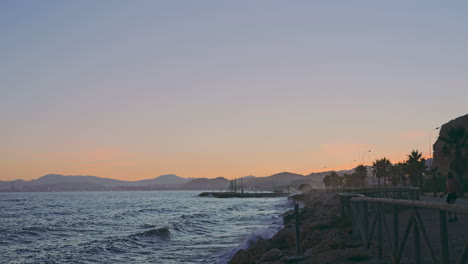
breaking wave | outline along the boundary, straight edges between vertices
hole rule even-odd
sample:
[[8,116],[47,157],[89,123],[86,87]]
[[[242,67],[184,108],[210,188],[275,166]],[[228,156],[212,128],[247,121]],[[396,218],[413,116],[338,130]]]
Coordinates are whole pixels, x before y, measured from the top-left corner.
[[168,226],[167,226],[160,228],[156,228],[152,229],[129,236],[131,237],[135,237],[154,238],[169,239],[171,238],[171,234],[170,227]]
[[226,263],[237,250],[245,248],[256,240],[273,236],[281,222],[279,215],[287,209],[283,205],[285,198],[276,198],[249,200],[245,199],[203,199],[197,197],[198,192],[65,192],[61,193],[21,193],[21,197],[13,193],[2,194],[0,201],[0,224],[0,245],[2,249],[1,263],[160,263],[171,264]]

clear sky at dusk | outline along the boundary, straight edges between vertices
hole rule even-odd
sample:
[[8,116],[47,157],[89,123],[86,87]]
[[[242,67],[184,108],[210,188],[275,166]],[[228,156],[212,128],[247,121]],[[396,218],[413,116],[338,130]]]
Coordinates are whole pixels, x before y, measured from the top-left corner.
[[139,180],[170,173],[185,177],[239,177],[248,175],[265,176],[284,171],[306,174],[331,169],[346,169],[384,157],[394,161],[402,160],[414,148],[428,155],[430,140],[434,141],[438,133],[432,129],[468,112],[468,1],[93,1],[0,1],[0,180],[33,179],[49,173],[72,175],[93,175],[118,179]]

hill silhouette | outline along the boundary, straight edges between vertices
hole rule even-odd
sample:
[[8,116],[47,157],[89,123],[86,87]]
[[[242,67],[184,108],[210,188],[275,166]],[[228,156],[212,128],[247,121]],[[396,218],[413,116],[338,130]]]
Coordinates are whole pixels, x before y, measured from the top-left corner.
[[[48,174],[36,179],[28,181],[22,180],[4,181],[0,181],[0,192],[25,192],[63,191],[106,191],[129,190],[202,190],[225,191],[229,188],[230,180],[223,177],[213,178],[185,178],[172,174],[161,175],[152,179],[148,179],[135,181],[127,181],[95,176],[81,175],[70,175]],[[307,183],[316,184],[321,182],[320,174],[303,175],[289,172],[283,172],[264,177],[256,177],[251,175],[237,179],[239,185],[242,181],[245,191],[252,190],[272,190],[278,188],[291,187],[296,187],[303,183]]]

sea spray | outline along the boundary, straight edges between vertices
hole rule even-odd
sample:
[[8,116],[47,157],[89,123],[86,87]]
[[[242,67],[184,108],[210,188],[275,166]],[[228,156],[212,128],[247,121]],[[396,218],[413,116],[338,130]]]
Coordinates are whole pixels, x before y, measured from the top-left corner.
[[[254,229],[246,239],[235,248],[220,256],[216,264],[226,264],[237,251],[242,250],[248,249],[250,247],[256,242],[262,239],[268,239],[272,237],[279,231],[283,228],[283,218],[279,215],[274,215],[267,220],[269,226],[265,228]],[[288,198],[285,203],[279,206],[286,209],[290,209],[294,206],[294,202]]]

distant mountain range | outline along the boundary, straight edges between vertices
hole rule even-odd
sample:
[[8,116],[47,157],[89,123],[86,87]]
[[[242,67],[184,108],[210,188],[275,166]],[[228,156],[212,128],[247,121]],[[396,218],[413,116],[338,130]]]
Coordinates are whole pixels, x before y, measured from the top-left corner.
[[[204,178],[185,178],[172,174],[162,175],[153,179],[149,179],[136,181],[126,181],[94,176],[70,175],[48,174],[34,180],[26,181],[22,180],[4,181],[0,181],[0,192],[17,192],[34,191],[38,192],[51,191],[108,191],[131,190],[211,190],[224,191],[228,189],[230,182],[227,178],[220,177],[212,179]],[[304,175],[287,172],[280,173],[265,177],[256,177],[251,175],[243,177],[237,179],[237,184],[242,184],[244,190],[270,190],[292,186],[296,187],[303,183],[308,183],[314,186],[321,186],[322,177],[329,172],[313,173],[306,176]]]
[[95,176],[90,176],[72,175],[68,176],[56,174],[48,174],[37,179],[29,181],[20,180],[8,181],[0,181],[0,191],[69,191],[102,190],[137,189],[146,189],[150,186],[159,185],[175,185],[187,183],[192,180],[191,178],[187,179],[172,174],[162,175],[153,179],[149,179],[137,181],[126,181],[107,178],[103,178]]

